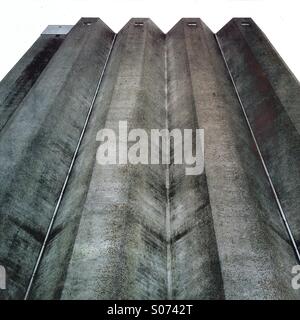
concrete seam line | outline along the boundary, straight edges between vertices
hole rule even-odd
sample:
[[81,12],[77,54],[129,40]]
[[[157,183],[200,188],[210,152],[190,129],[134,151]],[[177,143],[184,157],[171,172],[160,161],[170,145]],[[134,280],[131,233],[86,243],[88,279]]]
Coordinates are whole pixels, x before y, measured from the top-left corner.
[[291,241],[298,263],[300,263],[300,253],[298,248],[294,237],[287,219],[283,209],[275,187],[266,164],[255,136],[253,131],[249,120],[243,103],[238,91],[231,72],[222,49],[217,35],[214,35],[219,48],[227,70],[228,72],[240,105],[242,109],[243,114],[249,129],[260,159],[262,164],[273,194],[286,230]]
[[24,300],[27,300],[29,296],[33,283],[36,273],[38,269],[44,252],[56,217],[62,201],[72,170],[80,147],[88,124],[93,110],[96,99],[97,98],[102,81],[111,53],[114,46],[116,37],[117,35],[115,34],[112,41],[106,60],[99,78],[95,92],[84,123],[77,145],[75,150],[65,179],[57,202],[45,237],[37,259],[25,294]]
[[[167,297],[170,301],[172,298],[172,264],[171,241],[171,225],[170,202],[170,197],[169,199],[170,191],[170,164],[166,164],[166,175],[165,179],[166,189],[166,216],[165,216],[167,248]],[[165,81],[165,124],[166,129],[169,129],[168,112],[168,82],[167,49],[167,40],[165,43],[165,50],[164,54],[165,62],[165,71],[164,75]]]

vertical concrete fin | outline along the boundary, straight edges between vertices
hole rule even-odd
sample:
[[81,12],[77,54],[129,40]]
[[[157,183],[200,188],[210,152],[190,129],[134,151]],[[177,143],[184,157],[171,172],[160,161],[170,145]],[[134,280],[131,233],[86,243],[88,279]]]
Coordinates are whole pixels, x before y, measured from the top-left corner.
[[0,164],[2,169],[0,175],[1,190],[0,195],[1,210],[0,215],[0,240],[1,264],[7,268],[8,278],[8,290],[0,292],[6,298],[23,298],[29,283],[47,234],[70,169],[89,111],[99,84],[99,80],[112,44],[114,33],[109,29],[98,19],[83,18],[76,24],[49,63],[34,86],[20,104],[18,112],[0,134]]
[[65,35],[49,35],[41,35],[15,66],[13,68],[3,79],[0,84],[0,132],[5,125],[17,109],[24,98],[28,93],[39,77],[49,62],[52,57],[65,39]]
[[[186,175],[186,165],[175,164],[172,162],[170,168],[170,199],[172,270],[173,299],[223,299],[224,295],[221,271],[211,209],[206,177],[205,173],[193,176]],[[180,129],[183,135],[184,129],[199,129],[194,92],[194,85],[192,76],[193,68],[189,55],[200,47],[190,46],[188,42],[196,36],[202,36],[201,19],[181,19],[170,31],[167,35],[167,65],[169,130]],[[175,145],[171,145],[171,155]],[[194,149],[195,147],[195,135],[194,138]]]
[[299,214],[300,198],[300,114],[299,106],[300,100],[300,88],[299,83],[290,72],[268,40],[252,19],[247,18],[233,19],[233,20],[217,33],[217,38],[233,82],[252,131],[260,152],[275,197],[281,214],[288,231],[299,260],[300,258],[299,252],[300,232],[300,218]]

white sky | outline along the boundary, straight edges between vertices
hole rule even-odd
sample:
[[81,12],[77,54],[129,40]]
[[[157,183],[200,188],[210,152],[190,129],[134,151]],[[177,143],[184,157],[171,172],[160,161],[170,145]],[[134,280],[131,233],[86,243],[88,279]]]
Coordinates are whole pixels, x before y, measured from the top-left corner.
[[82,16],[99,17],[116,32],[132,17],[149,17],[166,33],[181,17],[200,17],[215,33],[233,17],[252,17],[268,37],[297,78],[300,79],[299,26],[300,0],[286,0],[282,1],[270,0],[141,0],[30,0],[11,0],[7,1],[1,0],[0,5],[0,33],[1,39],[0,62],[0,81],[39,36],[48,24],[75,24]]

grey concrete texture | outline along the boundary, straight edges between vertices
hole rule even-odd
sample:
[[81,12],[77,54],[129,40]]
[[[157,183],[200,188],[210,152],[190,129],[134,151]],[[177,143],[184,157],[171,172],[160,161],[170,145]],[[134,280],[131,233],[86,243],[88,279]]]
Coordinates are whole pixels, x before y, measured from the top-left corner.
[[8,290],[0,292],[2,298],[23,298],[44,239],[74,152],[89,108],[96,90],[97,82],[105,63],[113,38],[113,32],[109,29],[98,19],[82,19],[77,23],[46,67],[31,90],[22,101],[13,117],[0,132],[0,163],[1,168],[0,177],[1,188],[0,193],[1,204],[0,225],[0,264],[6,267],[8,278]]
[[[220,263],[211,209],[210,198],[208,190],[206,174],[198,176],[185,176],[185,165],[172,164],[170,170],[170,201],[171,225],[172,271],[172,297],[179,299],[224,299],[224,294]],[[188,26],[190,20],[184,19],[179,22],[167,35],[166,41],[168,62],[167,67],[168,104],[169,130],[177,128],[182,130],[186,128],[200,128],[196,112],[197,107],[193,90],[193,84],[191,76],[191,67],[187,52],[189,50],[186,40],[190,38],[189,31],[199,30],[199,20],[197,20],[198,27]],[[198,50],[201,57],[203,48],[192,48]],[[196,22],[193,18],[190,22]]]
[[50,35],[41,35],[33,45],[15,66],[0,83],[0,132],[13,115],[22,101],[35,83],[49,62],[52,57],[59,48],[65,37],[63,34],[58,36],[49,34]]
[[[96,152],[99,144],[96,140],[96,133],[103,127],[117,129],[120,120],[127,120],[129,129],[138,127],[149,128],[155,127],[163,128],[165,123],[164,84],[164,34],[155,27],[150,20],[144,20],[144,27],[135,26],[136,21],[132,20],[118,34],[95,105],[92,118],[83,142],[74,172],[79,172],[70,183],[56,223],[53,229],[56,236],[49,244],[32,292],[34,298],[53,297],[53,290],[48,290],[47,285],[56,288],[55,298],[109,299],[136,298],[166,298],[165,238],[165,183],[163,167],[157,166],[127,165],[117,166],[99,166],[96,162]],[[61,247],[70,242],[70,251],[68,255]]]
[[[191,20],[182,20],[182,26],[184,34],[186,52],[185,54],[189,68],[199,127],[205,129],[205,168],[207,179],[209,196],[218,248],[225,298],[230,299],[271,299],[296,298],[297,294],[290,286],[290,271],[296,261],[282,222],[261,164],[258,158],[249,132],[219,49],[212,32],[198,19],[196,28],[188,25]],[[181,60],[184,53],[177,52]],[[283,239],[278,235],[279,231],[284,235]]]
[[[166,35],[149,19],[131,19],[116,36],[100,19],[82,18],[72,29],[61,43],[46,50],[45,40],[61,39],[52,35],[43,35],[0,85],[0,103],[9,96],[18,98],[0,108],[7,119],[0,133],[0,264],[7,268],[8,280],[6,291],[0,291],[0,299],[23,299],[29,287],[29,299],[300,299],[300,294],[291,287],[292,267],[297,264],[296,256],[240,104],[240,97],[297,242],[299,234],[298,198],[299,192],[299,84],[261,31],[251,19],[233,19],[216,35],[199,19],[181,19]],[[171,165],[149,164],[98,165],[96,158],[99,142],[96,138],[99,129],[108,128],[118,131],[119,121],[128,121],[128,129],[143,128],[149,133],[151,129],[205,129],[205,172],[198,176],[185,176],[185,166],[174,164],[174,147],[171,143]],[[34,76],[24,77],[31,63]],[[45,55],[37,66],[32,62],[40,55]],[[66,178],[67,184],[60,202],[59,197]],[[92,109],[86,128],[84,122]],[[77,151],[74,167],[71,159]]]
[[231,73],[261,151],[285,213],[291,226],[292,232],[299,247],[300,240],[300,217],[299,213],[300,201],[300,159],[299,155],[300,149],[300,113],[299,109],[300,97],[300,88],[298,83],[264,35],[259,29],[252,19],[232,19],[217,35]]

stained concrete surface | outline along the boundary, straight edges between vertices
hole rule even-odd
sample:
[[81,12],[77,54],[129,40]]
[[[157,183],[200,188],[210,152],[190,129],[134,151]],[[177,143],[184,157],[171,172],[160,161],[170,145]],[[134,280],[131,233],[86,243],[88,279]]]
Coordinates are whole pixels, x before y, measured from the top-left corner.
[[292,231],[298,246],[300,242],[300,217],[299,213],[300,199],[300,160],[299,156],[300,148],[300,115],[299,111],[300,93],[299,84],[286,67],[252,19],[233,19],[229,24],[219,31],[218,38],[234,81],[261,151],[285,213],[291,226]]
[[114,34],[99,20],[93,18],[91,26],[84,23],[91,19],[81,19],[68,35],[56,54],[50,61],[32,89],[23,100],[13,118],[1,131],[0,154],[0,182],[1,186],[0,195],[1,202],[0,229],[0,248],[1,253],[0,262],[7,270],[7,290],[0,293],[3,298],[23,298],[44,239],[61,189],[69,168],[70,162],[76,147],[86,115],[96,89],[97,82],[105,63]]
[[[185,176],[185,165],[179,165],[172,163],[170,170],[170,205],[171,217],[172,283],[173,297],[179,299],[224,299],[224,294],[220,263],[215,233],[210,200],[210,195],[208,190],[206,172],[198,176]],[[183,19],[167,34],[166,42],[168,62],[167,66],[168,102],[169,129],[200,128],[197,117],[196,110],[197,106],[193,90],[193,84],[191,76],[192,70],[188,55],[187,39],[191,36],[190,32],[195,33],[195,27],[188,26],[188,22],[196,21]],[[199,55],[202,56],[201,48],[193,48],[195,50],[200,49]],[[198,32],[200,20],[197,20]]]
[[[0,132],[1,189],[0,194],[0,264],[6,266],[8,275],[7,291],[0,291],[2,299],[23,299],[34,267],[38,267],[29,292],[29,299],[299,299],[299,293],[291,288],[291,270],[297,260],[240,104],[239,96],[245,108],[296,240],[299,236],[299,218],[297,213],[299,194],[299,84],[260,30],[251,19],[233,19],[215,36],[200,19],[182,19],[165,35],[150,19],[131,19],[117,35],[98,19],[80,19],[47,63],[36,70],[34,79],[23,80],[25,92],[18,85],[19,76],[40,52],[39,40],[33,52],[28,54],[28,62],[20,61],[12,72],[0,86],[0,101],[4,101],[9,94],[20,98],[13,106],[13,115]],[[99,143],[95,138],[102,127],[118,130],[119,121],[128,120],[128,130],[135,128],[152,129],[203,128],[205,133],[205,172],[199,176],[186,176],[183,165],[174,164],[172,147],[171,165],[99,165],[95,159]],[[82,131],[89,107],[93,109],[44,251],[40,261],[38,256]],[[3,112],[10,109],[4,105]]]
[[10,119],[20,104],[34,84],[64,40],[65,36],[63,35],[50,34],[46,35],[41,35],[28,51],[1,82],[0,87],[0,131]]
[[[298,293],[290,289],[290,271],[296,260],[284,228],[266,177],[256,151],[223,60],[213,34],[203,22],[197,21],[199,31],[187,26],[188,21],[184,20],[187,60],[190,66],[191,79],[199,127],[204,128],[205,136],[205,165],[209,194],[222,274],[225,298],[230,299],[273,299],[296,298]],[[280,231],[282,236],[277,236]]]

